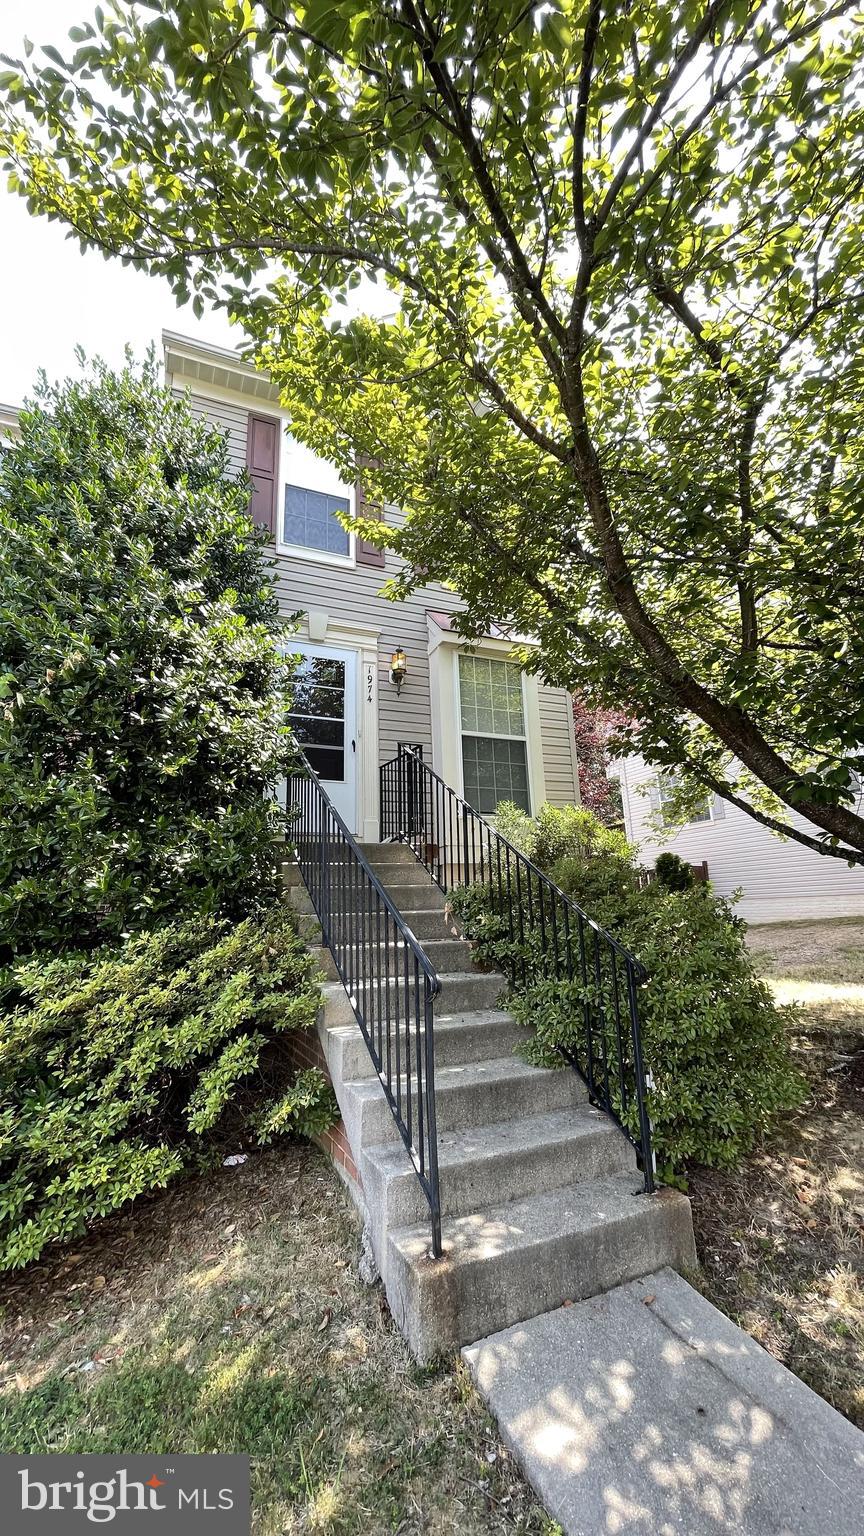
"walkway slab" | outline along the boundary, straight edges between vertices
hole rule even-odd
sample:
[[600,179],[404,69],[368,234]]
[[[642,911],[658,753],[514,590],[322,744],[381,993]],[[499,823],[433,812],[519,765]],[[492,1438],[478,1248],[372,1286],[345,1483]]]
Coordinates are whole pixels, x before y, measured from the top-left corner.
[[462,1354],[503,1436],[550,1513],[571,1536],[858,1536],[864,1529],[864,1436],[668,1268],[598,1296],[549,1312],[465,1348]]

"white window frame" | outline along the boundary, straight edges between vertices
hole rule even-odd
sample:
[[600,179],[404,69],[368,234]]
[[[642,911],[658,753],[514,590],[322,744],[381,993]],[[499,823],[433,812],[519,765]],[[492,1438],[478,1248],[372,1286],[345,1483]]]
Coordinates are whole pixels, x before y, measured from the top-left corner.
[[[529,739],[529,721],[525,685],[525,672],[517,662],[506,656],[493,655],[479,648],[459,650],[456,657],[455,677],[456,714],[459,734],[460,790],[461,798],[466,799],[465,786],[463,736],[469,736],[479,739],[518,741],[524,744],[528,806],[526,814],[532,815],[535,803],[532,791]],[[463,657],[478,660],[496,661],[515,668],[519,674],[523,735],[516,735],[494,731],[483,732],[466,730],[462,723],[461,678],[461,661]],[[495,817],[493,812],[482,812],[475,807],[480,815]]]
[[[458,676],[458,654],[462,651],[472,651],[479,655],[514,661],[512,642],[488,637],[470,645],[455,630],[441,627],[431,612],[427,610],[427,629],[431,716],[432,768],[464,799],[464,782],[461,743],[461,707]],[[537,675],[522,670],[523,702],[527,739],[529,796],[532,816],[546,800],[546,782]]]
[[282,427],[280,441],[276,538],[277,553],[311,563],[352,570],[356,565],[356,537],[352,531],[348,535],[348,549],[346,554],[324,551],[308,546],[287,542],[283,536],[286,488],[291,485],[308,490],[318,491],[347,501],[350,516],[354,516],[356,511],[356,486],[348,486],[340,480],[334,467],[314,454],[291,436],[288,420],[284,414],[280,416]]
[[[703,827],[709,824],[713,824],[717,819],[714,812],[715,797],[706,792],[707,810],[707,815],[696,819],[687,821],[681,825],[680,830],[692,827]],[[666,820],[663,802],[663,784],[671,776],[661,773],[656,776],[655,783],[660,816],[664,826],[675,825]]]

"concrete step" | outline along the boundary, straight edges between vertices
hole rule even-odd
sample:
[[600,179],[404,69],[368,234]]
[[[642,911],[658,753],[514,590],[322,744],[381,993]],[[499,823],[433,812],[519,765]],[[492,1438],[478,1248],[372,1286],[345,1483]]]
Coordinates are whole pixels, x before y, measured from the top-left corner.
[[444,1257],[437,1262],[430,1257],[429,1222],[390,1230],[387,1242],[387,1292],[393,1314],[420,1360],[427,1360],[571,1301],[578,1301],[669,1264],[679,1269],[696,1266],[689,1201],[676,1191],[664,1190],[650,1197],[641,1193],[641,1178],[631,1171],[586,1184],[569,1185],[442,1222]]
[[360,843],[360,848],[367,861],[375,868],[392,868],[400,866],[418,866],[419,862],[412,851],[405,843],[380,843],[376,844]]
[[[441,1204],[446,1217],[460,1216],[570,1184],[591,1182],[636,1169],[635,1150],[610,1118],[586,1102],[580,1106],[459,1131],[441,1132],[438,1145]],[[414,1169],[401,1143],[371,1147],[364,1151],[363,1178],[368,1204],[376,1203],[389,1227],[400,1227],[428,1221],[428,1207]]]
[[[394,908],[404,917],[409,909],[443,909],[447,904],[447,898],[425,875],[423,880],[393,881],[383,881],[382,885]],[[351,917],[356,913],[364,913],[374,909],[375,895],[371,885],[364,885],[359,893],[354,888],[334,893],[333,908]]]
[[[571,1108],[587,1100],[587,1090],[574,1071],[534,1068],[513,1055],[435,1069],[435,1099],[438,1131],[469,1130],[488,1123],[510,1121],[556,1109]],[[344,1087],[343,1112],[352,1146],[363,1148],[395,1140],[400,1135],[377,1077],[348,1082]],[[404,1096],[406,1083],[404,1076],[399,1083]]]
[[410,861],[400,860],[383,862],[369,861],[372,868],[388,891],[391,884],[427,886],[434,883],[428,870],[411,856]]
[[[506,989],[506,981],[500,973],[465,972],[443,972],[439,976],[440,988],[433,1005],[435,1013],[463,1013],[497,1008]],[[371,1022],[379,1010],[385,1015],[389,1004],[391,1017],[405,1006],[405,990],[401,977],[390,977],[379,986],[377,980],[357,978],[348,990],[352,991],[363,1006],[364,1017]],[[347,1022],[355,1016],[350,999],[340,983],[330,982],[322,989],[326,1022]],[[409,972],[412,1003],[413,1007],[413,972]]]
[[[436,1015],[434,1022],[435,1056],[436,1068],[500,1058],[512,1053],[526,1032],[507,1011],[487,1010],[455,1015]],[[358,1025],[354,1023],[328,1027],[325,1051],[332,1071],[338,1071],[342,1080],[347,1082],[369,1077],[371,1060],[368,1048]],[[395,1030],[391,1030],[391,1059],[395,1059]],[[386,1035],[381,1048],[386,1050]]]
[[289,904],[295,912],[302,914],[314,914],[314,909],[309,895],[305,887],[301,884],[295,884],[288,887],[287,892],[287,899]]
[[447,912],[444,905],[428,906],[417,906],[409,904],[399,909],[402,918],[423,946],[428,939],[459,936],[457,919]]
[[[409,864],[403,860],[381,865],[369,862],[369,867],[384,887],[388,893],[391,885],[406,886],[425,886],[434,885],[438,892],[441,886],[436,885],[429,872],[417,863],[417,859],[412,859]],[[334,882],[338,885],[341,869],[347,872],[348,867],[332,859],[331,868],[334,873]],[[361,876],[354,876],[355,882],[359,881]]]
[[[415,933],[417,939],[438,974],[451,973],[465,973],[472,968],[472,948],[464,939],[451,937],[447,938],[422,939]],[[397,942],[383,942],[375,944],[371,963],[373,967],[380,961],[383,974],[403,976],[405,955],[408,949],[410,965],[410,947],[401,939]],[[368,957],[366,963],[370,964]]]
[[357,843],[363,857],[371,863],[397,863],[403,860],[407,863],[417,863],[413,852],[406,843]]
[[[421,908],[426,910],[439,908],[443,910],[448,900],[438,886],[434,884],[426,872],[421,870],[419,875],[415,875],[413,871],[400,871],[398,879],[382,881],[387,894],[399,912],[404,916],[408,910]],[[410,877],[403,879],[403,874]]]
[[452,973],[465,974],[473,969],[472,948],[466,940],[461,938],[451,938],[445,939],[424,937],[422,940],[413,928],[412,929],[440,976]]

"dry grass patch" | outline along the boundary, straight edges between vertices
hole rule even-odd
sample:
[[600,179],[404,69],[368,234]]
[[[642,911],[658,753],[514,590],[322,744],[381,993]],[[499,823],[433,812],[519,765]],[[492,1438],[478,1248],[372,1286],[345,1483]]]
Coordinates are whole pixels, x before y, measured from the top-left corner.
[[554,1530],[499,1439],[460,1365],[418,1369],[393,1324],[379,1287],[362,1287],[356,1272],[358,1233],[355,1212],[329,1164],[313,1148],[289,1145],[250,1157],[245,1166],[206,1174],[101,1226],[78,1246],[3,1282],[0,1384],[0,1449],[8,1451],[249,1452],[252,1457],[255,1536],[325,1531],[336,1536],[468,1532],[550,1533]]
[[852,918],[827,921],[764,925],[750,928],[748,942],[760,969],[779,1002],[799,1004],[805,1031],[817,1026],[844,1028],[850,1026],[859,1033],[864,1027],[864,919]]
[[759,968],[781,1001],[797,1004],[797,1021],[790,1025],[794,1053],[810,1084],[810,1098],[769,1141],[733,1173],[699,1171],[692,1176],[691,1191],[706,1294],[774,1354],[851,1419],[864,1429],[864,920],[854,919],[751,928],[749,940]]

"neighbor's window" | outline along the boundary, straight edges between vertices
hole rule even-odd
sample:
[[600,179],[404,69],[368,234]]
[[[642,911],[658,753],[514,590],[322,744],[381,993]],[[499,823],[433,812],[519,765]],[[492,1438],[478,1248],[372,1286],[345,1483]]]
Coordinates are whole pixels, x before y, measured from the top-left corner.
[[[671,812],[673,796],[679,782],[675,774],[660,774],[657,780],[657,792],[661,811],[665,822],[671,822],[677,819]],[[710,800],[706,797],[704,802],[688,820],[687,825],[709,822],[713,820]]]
[[526,739],[523,705],[521,669],[511,662],[470,655],[459,655],[459,676],[464,794],[467,801],[482,814],[494,813],[499,803],[507,799],[530,813]]
[[287,485],[285,489],[283,527],[283,539],[285,543],[337,555],[348,556],[350,549],[350,537],[338,520],[338,514],[346,514],[350,511],[348,498],[311,490],[295,485]]

